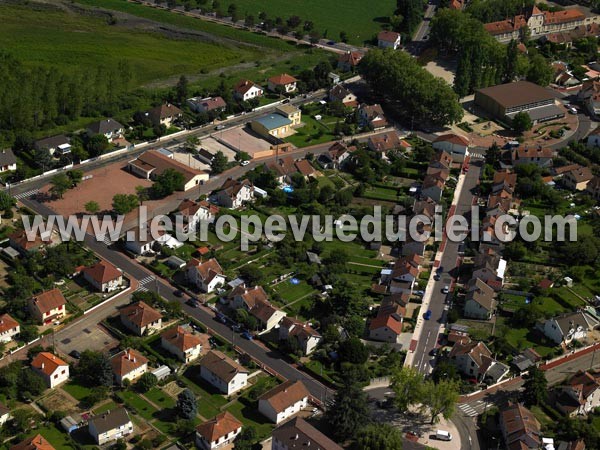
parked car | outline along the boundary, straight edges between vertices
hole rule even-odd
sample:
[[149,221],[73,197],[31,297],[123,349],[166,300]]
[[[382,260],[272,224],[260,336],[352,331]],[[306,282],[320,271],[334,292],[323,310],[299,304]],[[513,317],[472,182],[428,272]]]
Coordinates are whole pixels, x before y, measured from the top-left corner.
[[177,297],[183,297],[184,293],[180,290],[176,290],[172,293]]
[[225,315],[219,312],[218,312],[215,317],[216,320],[224,324],[228,323],[227,322],[227,319]]
[[249,160],[245,160],[240,163],[241,166],[245,166],[249,165],[250,161]]
[[447,294],[449,293],[449,289],[450,289],[448,285],[445,285],[443,289],[442,288],[442,292],[443,294]]
[[68,354],[72,357],[76,359],[80,359],[81,355],[80,352],[76,350],[73,350]]
[[426,320],[430,320],[430,319],[432,315],[432,311],[430,310],[428,310],[424,315],[424,319]]
[[245,331],[242,333],[242,337],[248,340],[253,340],[253,337],[251,333],[247,331]]

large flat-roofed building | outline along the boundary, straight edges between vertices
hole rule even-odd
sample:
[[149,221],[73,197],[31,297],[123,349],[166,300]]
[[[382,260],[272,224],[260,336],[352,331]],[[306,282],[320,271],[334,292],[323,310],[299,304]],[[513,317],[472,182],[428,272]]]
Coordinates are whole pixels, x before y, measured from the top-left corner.
[[518,82],[503,84],[477,90],[475,94],[475,104],[482,108],[498,120],[510,122],[515,115],[522,111],[527,112],[534,123],[542,122],[565,116],[565,110],[556,105],[555,98],[550,90],[530,82],[524,81],[518,81]]
[[251,122],[251,127],[253,131],[264,137],[272,136],[281,138],[289,135],[291,131],[292,121],[286,116],[276,113],[260,117]]

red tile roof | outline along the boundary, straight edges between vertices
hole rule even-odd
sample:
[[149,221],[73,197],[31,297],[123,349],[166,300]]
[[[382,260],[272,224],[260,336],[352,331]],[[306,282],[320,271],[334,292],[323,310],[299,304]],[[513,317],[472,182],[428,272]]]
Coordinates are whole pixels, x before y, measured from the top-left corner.
[[126,349],[111,358],[111,365],[114,373],[120,376],[123,376],[148,363],[148,359],[134,349]]
[[207,442],[212,442],[217,441],[221,438],[237,430],[242,427],[242,423],[227,411],[219,414],[212,419],[197,426],[196,430],[198,434],[204,437]]
[[285,73],[274,76],[268,79],[268,81],[275,85],[284,85],[291,84],[298,81],[297,79],[290,75],[286,73]]
[[19,323],[13,318],[8,314],[4,314],[0,316],[0,333],[4,333],[5,332],[13,329],[19,326]]
[[179,350],[184,352],[192,348],[199,346],[206,347],[209,342],[209,335],[203,333],[197,334],[187,330],[179,325],[178,327],[167,330],[162,333],[161,337]]
[[457,134],[451,133],[447,134],[445,134],[438,137],[433,141],[436,142],[450,142],[454,144],[461,145],[469,146],[469,142],[468,138],[465,137]]
[[52,375],[58,367],[63,366],[68,366],[68,364],[60,358],[49,352],[39,352],[32,361],[31,366],[36,369],[48,376]]
[[141,328],[157,321],[162,318],[162,314],[142,301],[137,302],[123,307],[120,311],[120,316],[125,318],[130,322]]
[[32,298],[32,302],[35,307],[42,313],[46,313],[50,311],[66,304],[66,300],[62,293],[59,289],[55,288],[51,290],[46,291]]
[[10,447],[10,450],[56,450],[40,433],[34,436],[21,442],[20,443]]
[[400,36],[400,34],[392,31],[384,30],[380,32],[379,32],[377,36],[377,39],[383,41],[391,43],[395,43],[398,39]]
[[234,91],[242,95],[243,95],[248,92],[251,88],[256,86],[259,89],[263,89],[252,81],[245,79],[238,81],[234,88]]
[[199,272],[201,278],[204,282],[208,282],[213,279],[217,275],[221,275],[224,273],[223,270],[218,262],[214,257],[204,262],[202,262],[194,258],[188,262],[187,266],[192,267]]
[[90,267],[86,267],[82,272],[87,275],[98,283],[103,284],[117,279],[122,276],[122,272],[113,265],[106,260],[102,260]]

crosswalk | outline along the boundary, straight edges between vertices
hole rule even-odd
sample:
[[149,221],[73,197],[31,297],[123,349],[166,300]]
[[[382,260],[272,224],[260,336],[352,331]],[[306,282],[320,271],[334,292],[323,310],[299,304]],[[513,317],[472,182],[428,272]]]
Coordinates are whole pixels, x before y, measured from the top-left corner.
[[106,234],[103,239],[104,244],[108,246],[112,245],[113,243],[112,239],[111,239],[109,234]]
[[469,153],[470,158],[473,159],[485,159],[485,155],[478,153]]
[[25,199],[37,194],[40,191],[37,189],[33,189],[28,191],[14,195],[14,198],[18,200]]
[[146,286],[148,284],[154,281],[156,277],[151,276],[147,276],[139,280],[139,287],[135,290],[138,291],[145,292],[149,290]]
[[458,405],[458,408],[466,415],[470,417],[475,417],[479,415],[479,413],[472,407],[468,404],[463,403]]

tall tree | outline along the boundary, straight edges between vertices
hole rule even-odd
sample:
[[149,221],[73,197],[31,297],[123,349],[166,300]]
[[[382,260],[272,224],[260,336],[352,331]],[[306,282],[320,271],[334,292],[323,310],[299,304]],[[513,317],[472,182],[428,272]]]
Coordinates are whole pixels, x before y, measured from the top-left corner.
[[84,205],[85,211],[89,213],[90,214],[95,214],[100,210],[100,206],[97,202],[92,200],[88,202]]
[[423,386],[423,406],[427,408],[431,416],[431,424],[435,423],[440,415],[447,419],[451,417],[454,411],[459,395],[459,386],[457,381],[453,380],[441,380],[437,383],[430,381],[425,382]]
[[546,400],[548,392],[547,380],[543,371],[536,366],[533,366],[525,377],[524,392],[523,394],[525,403],[529,406],[539,405]]
[[537,84],[541,86],[548,86],[552,80],[553,76],[553,70],[551,66],[547,60],[540,54],[535,54],[530,57],[529,62],[529,69],[527,73],[527,80]]
[[214,174],[220,174],[226,169],[228,160],[222,151],[217,151],[213,157],[211,164],[211,172]]
[[72,186],[72,182],[66,174],[63,173],[56,175],[51,179],[50,183],[51,185],[50,192],[55,196],[62,199],[65,192]]
[[512,127],[515,132],[520,134],[531,129],[533,125],[533,123],[528,113],[524,111],[519,111],[513,118],[512,123]]
[[325,421],[328,423],[336,438],[343,439],[347,439],[354,436],[361,427],[370,422],[370,413],[367,402],[367,395],[357,383],[348,383],[338,390],[335,395],[333,404],[328,409],[325,414]]
[[398,428],[385,423],[378,423],[374,424],[370,424],[360,429],[357,436],[356,441],[353,447],[354,450],[402,450],[403,446],[402,445],[403,442],[402,433]]
[[188,96],[188,82],[187,78],[183,75],[181,75],[176,86],[175,91],[175,95],[177,100],[180,104],[184,103]]
[[120,215],[124,215],[134,210],[138,205],[138,197],[133,194],[116,194],[113,198],[112,205],[113,209],[116,213]]
[[135,187],[137,197],[139,201],[139,204],[142,205],[144,201],[148,200],[149,199],[149,195],[148,188],[140,185]]
[[180,172],[173,169],[167,169],[161,174],[157,176],[152,187],[153,192],[156,197],[161,198],[170,195],[177,190],[183,190],[185,179],[184,175]]
[[394,399],[394,404],[401,413],[408,411],[409,407],[417,404],[421,402],[423,394],[423,388],[424,378],[417,370],[411,367],[402,367],[394,372],[391,379],[391,387],[395,394]]
[[176,407],[179,416],[186,420],[190,420],[196,417],[197,411],[197,402],[196,398],[194,394],[191,390],[186,388],[185,390],[181,392],[178,396]]

